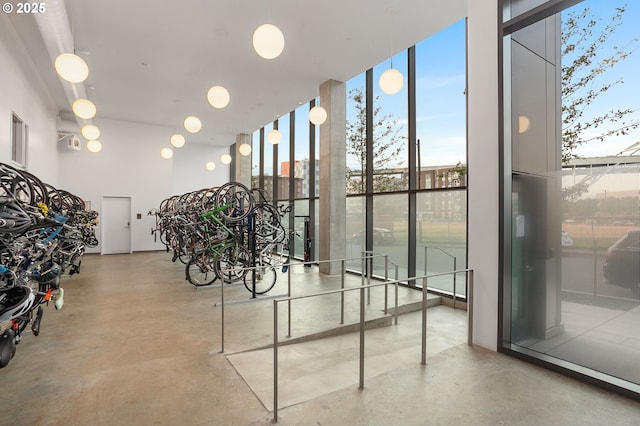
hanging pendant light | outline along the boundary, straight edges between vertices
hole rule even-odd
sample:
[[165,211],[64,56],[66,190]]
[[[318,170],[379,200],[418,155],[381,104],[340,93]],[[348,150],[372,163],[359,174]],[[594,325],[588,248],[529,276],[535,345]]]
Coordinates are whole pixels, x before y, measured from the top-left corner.
[[247,156],[251,154],[252,150],[252,149],[251,145],[247,143],[242,143],[244,144],[239,145],[238,149],[239,153],[243,156]]
[[177,134],[173,134],[170,138],[170,143],[172,146],[176,148],[180,148],[184,146],[186,142],[185,138],[183,135],[176,133]]
[[282,52],[284,48],[285,42],[283,34],[279,28],[271,24],[263,24],[254,31],[252,40],[254,49],[258,55],[265,59],[273,59],[279,56]]
[[327,117],[327,113],[325,109],[321,106],[317,105],[310,109],[309,114],[309,121],[315,125],[320,125],[324,123],[326,121]]
[[100,152],[102,149],[102,145],[100,141],[96,140],[89,140],[86,145],[87,148],[90,152],[95,153]]
[[382,73],[379,80],[379,85],[382,91],[387,94],[396,94],[402,89],[403,85],[403,77],[401,73],[395,69],[391,68]]
[[72,110],[76,116],[82,119],[87,119],[87,120],[91,119],[95,116],[97,111],[95,104],[91,101],[87,99],[79,98],[74,101],[72,105]]
[[216,164],[214,162],[210,161],[211,162],[207,162],[205,165],[206,170],[211,171],[215,170],[216,166]]
[[230,100],[230,95],[228,91],[225,87],[221,86],[213,86],[208,90],[207,95],[207,99],[210,105],[216,108],[220,109],[225,107],[229,104]]
[[160,154],[163,159],[169,159],[173,157],[173,150],[170,148],[166,147],[161,149]]
[[80,83],[84,81],[88,78],[89,71],[88,66],[84,60],[75,54],[69,53],[62,53],[55,58],[54,67],[57,73],[62,79],[71,83]]
[[224,164],[230,164],[232,160],[232,159],[231,155],[227,154],[223,154],[221,157],[221,162]]
[[201,130],[202,126],[201,120],[198,117],[194,116],[187,116],[184,120],[183,124],[186,131],[190,132],[191,133],[197,133]]
[[100,136],[100,131],[98,127],[92,124],[86,124],[88,125],[84,125],[81,129],[81,133],[84,138],[88,140],[97,140]]
[[279,143],[280,142],[282,138],[281,134],[278,129],[273,129],[268,132],[267,137],[268,142],[269,142],[274,145]]

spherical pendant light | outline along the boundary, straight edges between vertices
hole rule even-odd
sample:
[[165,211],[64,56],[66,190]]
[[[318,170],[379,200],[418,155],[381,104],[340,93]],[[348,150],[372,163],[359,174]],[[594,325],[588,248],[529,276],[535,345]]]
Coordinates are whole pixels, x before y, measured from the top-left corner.
[[315,106],[309,110],[309,121],[315,125],[319,125],[323,124],[326,120],[327,116],[327,112],[326,111],[323,107],[319,106]]
[[267,137],[268,142],[272,144],[278,144],[281,140],[282,136],[278,129],[273,129],[268,132]]
[[215,163],[210,161],[205,164],[205,168],[209,171],[211,171],[215,170],[216,166],[216,164]]
[[247,143],[242,143],[244,144],[239,145],[238,150],[241,155],[246,156],[250,155],[252,151],[252,149],[251,145]]
[[89,72],[88,66],[84,60],[75,54],[69,53],[64,53],[55,58],[54,65],[55,69],[59,76],[66,81],[73,83],[81,83],[87,79]]
[[86,145],[87,148],[90,152],[95,153],[100,152],[102,149],[102,145],[100,141],[96,140],[89,140]]
[[98,127],[92,124],[86,124],[88,125],[84,125],[81,129],[81,133],[84,138],[88,140],[97,140],[100,136],[100,131]]
[[382,73],[379,80],[379,85],[382,91],[387,94],[396,94],[402,89],[403,85],[403,76],[398,70],[391,68]]
[[221,157],[221,162],[224,164],[230,164],[232,160],[232,159],[231,155],[227,154],[223,154]]
[[263,58],[268,59],[273,59],[279,56],[283,51],[285,43],[284,37],[279,28],[271,24],[263,24],[254,31],[253,38],[253,47],[257,54]]
[[183,124],[185,129],[186,130],[191,133],[196,133],[200,131],[202,126],[201,120],[198,117],[194,116],[187,116],[184,120]]
[[230,99],[230,95],[226,88],[222,86],[213,86],[208,90],[207,95],[207,99],[212,107],[220,109],[226,107],[229,103]]
[[168,159],[172,158],[173,154],[173,150],[170,148],[166,147],[161,149],[160,154],[163,159]]
[[89,120],[93,118],[96,114],[96,108],[95,104],[91,101],[87,99],[79,98],[74,101],[72,105],[72,109],[75,115],[80,118]]
[[177,134],[173,134],[170,138],[170,143],[173,147],[178,148],[180,148],[184,146],[186,141],[184,136],[176,133]]

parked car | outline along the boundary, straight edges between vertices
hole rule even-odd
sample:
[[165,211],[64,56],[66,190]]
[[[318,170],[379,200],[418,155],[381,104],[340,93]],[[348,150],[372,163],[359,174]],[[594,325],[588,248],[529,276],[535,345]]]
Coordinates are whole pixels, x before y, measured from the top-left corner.
[[574,242],[567,231],[562,231],[561,241],[561,245],[564,246],[573,246]]
[[[388,245],[392,244],[396,241],[394,236],[393,231],[385,228],[373,228],[373,241],[374,245]],[[364,234],[362,231],[352,235],[352,240],[354,244],[364,245]]]
[[640,289],[640,229],[634,229],[628,231],[626,235],[610,247],[607,252],[603,271],[604,279],[607,283],[618,286],[629,288],[633,289],[633,294],[637,296]]

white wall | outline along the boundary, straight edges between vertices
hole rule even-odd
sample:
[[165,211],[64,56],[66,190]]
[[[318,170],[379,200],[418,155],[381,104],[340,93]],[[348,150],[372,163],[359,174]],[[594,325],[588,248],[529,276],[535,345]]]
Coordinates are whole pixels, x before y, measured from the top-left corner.
[[498,124],[499,120],[498,107],[498,9],[497,0],[474,0],[468,2],[468,101],[469,105],[468,142],[468,267],[474,269],[475,286],[474,291],[474,324],[473,343],[493,350],[497,349],[499,261],[499,141]]
[[[188,140],[184,147],[178,149],[174,149],[173,166],[173,194],[182,194],[196,190],[222,185],[230,180],[229,175],[229,165],[225,165],[220,162],[221,155],[229,152],[229,147],[217,147],[199,144],[189,143]],[[217,167],[212,171],[206,170],[205,164],[210,161],[214,162]]]
[[[93,121],[100,128],[103,147],[100,153],[89,153],[85,147],[80,151],[71,151],[61,147],[59,154],[61,177],[61,187],[91,202],[91,208],[101,213],[102,196],[126,196],[132,198],[132,251],[164,249],[158,239],[155,243],[150,231],[155,225],[155,218],[147,215],[150,210],[158,208],[162,200],[172,196],[208,187],[218,186],[228,181],[229,168],[219,163],[220,154],[229,149],[187,143],[184,147],[174,150],[174,157],[168,161],[160,157],[160,149],[167,146],[173,128],[137,123],[97,118]],[[205,169],[206,160],[218,163],[213,173]],[[100,253],[101,245],[91,251]],[[100,224],[96,233],[100,236]],[[137,214],[141,214],[141,219],[137,219]]]
[[56,157],[56,146],[57,142],[56,121],[58,111],[51,96],[38,73],[25,48],[6,14],[2,13],[0,17],[0,162],[11,165],[11,118],[13,112],[29,126],[29,143],[27,155],[27,170],[47,183],[57,187],[58,168]]

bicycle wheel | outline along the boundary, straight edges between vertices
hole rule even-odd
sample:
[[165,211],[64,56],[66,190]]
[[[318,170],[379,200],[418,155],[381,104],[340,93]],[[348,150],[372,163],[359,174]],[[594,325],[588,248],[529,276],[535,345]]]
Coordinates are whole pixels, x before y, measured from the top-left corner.
[[222,248],[218,255],[217,260],[214,264],[217,277],[226,283],[230,283],[239,281],[243,279],[247,272],[250,264],[250,254],[246,247],[231,243]]
[[254,205],[253,195],[246,186],[237,182],[228,182],[221,186],[216,193],[216,202],[217,208],[222,209],[219,213],[224,219],[230,222],[237,222],[247,217],[252,212]]
[[270,204],[259,204],[254,210],[255,223],[254,227],[256,235],[264,238],[272,236],[278,230],[281,225],[280,220],[280,216],[275,208]]
[[191,258],[187,264],[185,269],[186,271],[186,278],[193,286],[204,286],[212,284],[217,277],[215,271],[208,267],[202,262],[213,261],[213,255],[207,255],[203,256],[199,255]]
[[244,277],[244,284],[249,292],[253,293],[254,278],[255,276],[255,294],[265,294],[273,288],[277,279],[277,273],[275,267],[270,264],[268,258],[263,258],[260,263],[253,268],[248,270],[247,274]]

